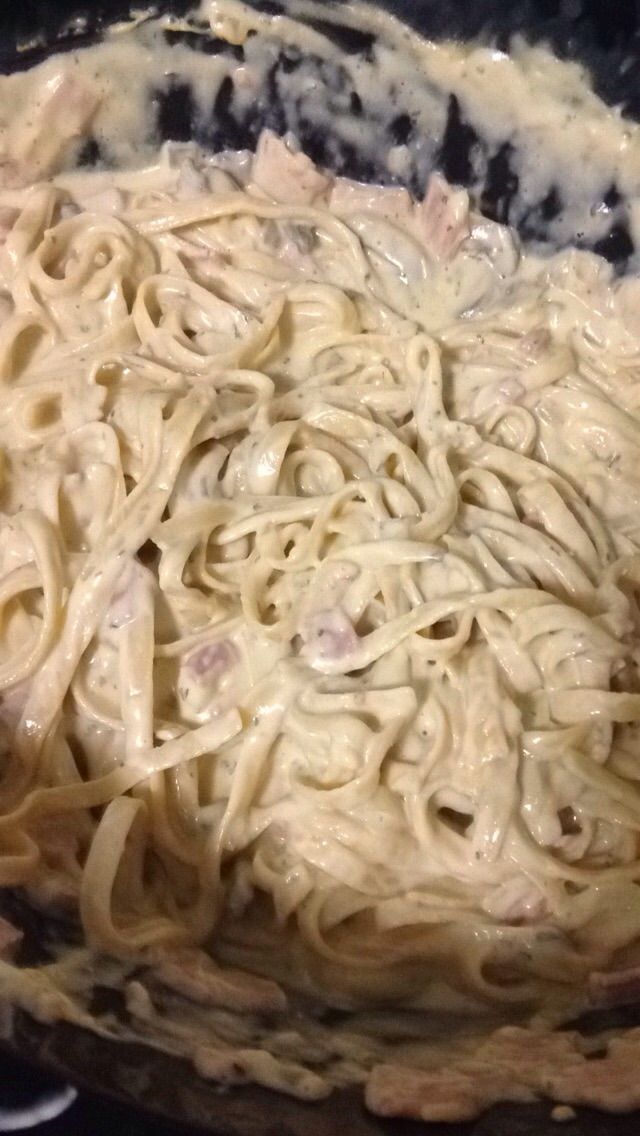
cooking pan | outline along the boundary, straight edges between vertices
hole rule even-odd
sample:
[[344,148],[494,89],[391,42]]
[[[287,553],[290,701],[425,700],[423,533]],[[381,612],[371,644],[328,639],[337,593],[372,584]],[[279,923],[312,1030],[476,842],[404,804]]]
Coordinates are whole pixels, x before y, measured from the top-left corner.
[[[0,1086],[24,1070],[15,1059],[25,1059],[46,1070],[50,1087],[57,1077],[119,1101],[99,1113],[111,1129],[139,1133],[140,1108],[180,1123],[179,1132],[203,1131],[226,1136],[409,1136],[424,1130],[430,1136],[552,1136],[638,1136],[640,1115],[608,1116],[585,1109],[561,1128],[550,1116],[550,1104],[495,1106],[472,1124],[420,1126],[411,1122],[381,1120],[366,1113],[356,1090],[336,1092],[325,1101],[307,1105],[254,1086],[225,1092],[198,1079],[185,1063],[134,1045],[114,1045],[68,1025],[44,1026],[19,1013],[4,1066],[0,1055]],[[505,50],[514,34],[551,45],[558,55],[587,65],[600,97],[629,116],[640,119],[640,12],[633,0],[422,0],[382,0],[385,7],[430,38],[478,39]],[[207,120],[196,114],[188,86],[178,83],[155,99],[157,139],[195,140],[211,148],[251,146],[264,125],[279,131],[293,129],[310,156],[346,175],[366,180],[389,181],[389,170],[350,144],[327,149],[327,139],[297,108],[281,103],[275,74],[271,76],[271,88],[252,109],[250,121],[236,118],[224,81]],[[533,205],[520,186],[514,156],[507,144],[493,151],[464,119],[455,98],[450,100],[445,131],[437,141],[436,163],[451,181],[472,185],[485,215],[516,227],[525,242],[549,243],[555,213],[561,208],[562,186]],[[33,66],[52,52],[72,50],[97,41],[108,23],[127,16],[131,5],[123,0],[104,0],[81,7],[76,0],[23,0],[18,4],[5,2],[0,8],[0,73]],[[60,929],[46,924],[17,893],[0,895],[0,907],[25,929],[23,962],[47,958],[48,945]],[[614,184],[608,192],[609,228],[592,247],[624,273],[635,250],[625,221],[625,204]],[[314,25],[334,41],[346,58],[361,55],[365,61],[373,40],[366,30],[356,32],[340,23],[340,4],[330,5]],[[640,1014],[628,1010],[584,1023],[585,1030],[640,1023]],[[404,141],[412,126],[400,103],[389,109],[388,131]],[[424,184],[425,170],[413,163],[403,179],[414,192]],[[89,164],[106,160],[95,140],[88,139],[81,158]],[[153,5],[160,12],[184,13],[191,5],[183,0]],[[282,11],[278,0],[254,0],[255,6],[269,13]],[[207,51],[235,51],[231,46],[215,40],[206,44]],[[203,40],[178,32],[193,50],[202,50]],[[568,235],[569,244],[583,244],[578,230]],[[54,1130],[78,1133],[77,1121]],[[353,113],[367,114],[367,107],[354,102]],[[5,1128],[0,1094],[0,1132]],[[148,1131],[163,1132],[152,1119]]]

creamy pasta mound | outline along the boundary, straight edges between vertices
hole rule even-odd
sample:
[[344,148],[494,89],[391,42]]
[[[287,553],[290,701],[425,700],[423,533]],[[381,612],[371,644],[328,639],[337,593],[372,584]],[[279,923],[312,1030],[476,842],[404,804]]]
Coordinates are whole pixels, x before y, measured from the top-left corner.
[[[287,138],[266,131],[254,153],[203,154],[193,146],[166,145],[151,168],[132,172],[78,172],[12,189],[34,172],[16,166],[1,191],[0,310],[0,883],[23,889],[31,904],[81,921],[85,943],[38,969],[10,963],[20,933],[4,922],[0,993],[21,1006],[97,1028],[88,1006],[88,977],[99,958],[126,990],[130,1034],[191,1056],[202,1074],[224,1081],[254,1079],[313,1099],[350,1080],[364,1081],[373,1111],[437,1119],[469,1117],[493,1099],[547,1096],[616,1108],[640,1104],[627,1074],[639,1054],[635,1033],[615,1042],[596,1071],[578,1034],[545,1034],[547,1024],[581,1008],[637,997],[640,930],[639,648],[640,524],[640,285],[587,252],[566,251],[544,259],[523,253],[512,232],[473,212],[466,193],[433,174],[419,202],[403,189],[364,185],[323,172]],[[359,1042],[322,1026],[274,1026],[300,998],[370,1017],[384,1007],[483,1015],[512,1023],[442,1066],[427,1048],[365,1029]],[[269,1013],[271,1033],[255,1024]]]

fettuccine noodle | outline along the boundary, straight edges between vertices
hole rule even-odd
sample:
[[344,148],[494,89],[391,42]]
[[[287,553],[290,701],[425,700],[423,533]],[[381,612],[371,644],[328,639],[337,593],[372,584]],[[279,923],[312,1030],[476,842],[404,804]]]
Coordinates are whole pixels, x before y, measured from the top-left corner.
[[565,253],[544,261],[520,253],[509,232],[468,212],[467,196],[435,178],[420,205],[405,193],[331,179],[267,132],[247,176],[232,176],[233,163],[166,149],[151,193],[145,175],[82,174],[1,196],[10,221],[2,255],[2,490],[0,682],[4,758],[0,791],[0,882],[77,906],[91,947],[126,956],[219,938],[228,956],[243,949],[243,917],[264,894],[282,936],[301,942],[315,981],[339,999],[407,998],[429,1005],[432,976],[479,1001],[529,1001],[560,985],[576,986],[640,936],[637,894],[640,797],[635,769],[640,696],[637,673],[638,499],[637,341],[627,316],[637,290],[588,253]]

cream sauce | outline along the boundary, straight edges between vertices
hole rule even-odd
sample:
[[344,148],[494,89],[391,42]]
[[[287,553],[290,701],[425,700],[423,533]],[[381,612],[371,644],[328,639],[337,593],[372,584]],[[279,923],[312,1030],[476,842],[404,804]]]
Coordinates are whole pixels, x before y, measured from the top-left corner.
[[[640,128],[595,96],[584,67],[555,58],[547,49],[516,40],[508,54],[477,44],[429,43],[374,6],[342,4],[335,14],[304,0],[289,0],[286,15],[271,17],[239,2],[203,0],[197,20],[140,18],[134,31],[129,24],[114,25],[101,45],[52,58],[36,69],[2,78],[6,119],[0,122],[0,151],[27,155],[41,115],[56,115],[56,132],[75,137],[73,113],[55,111],[55,93],[61,74],[71,83],[78,78],[97,97],[90,128],[107,162],[125,166],[147,164],[159,143],[158,100],[164,99],[170,116],[172,93],[177,100],[187,84],[192,97],[192,128],[196,136],[215,138],[216,98],[226,77],[233,81],[222,111],[240,125],[233,133],[255,139],[260,124],[271,125],[277,102],[285,128],[322,137],[331,168],[344,163],[347,146],[374,169],[378,178],[422,187],[441,150],[450,95],[457,97],[463,119],[481,139],[471,155],[473,193],[484,184],[488,161],[507,145],[520,183],[513,219],[524,218],[555,190],[560,196],[560,212],[543,225],[550,241],[560,245],[579,239],[590,245],[606,236],[614,220],[626,223],[637,246],[640,235]],[[329,37],[303,22],[305,16],[365,29],[376,36],[367,56],[345,54]],[[212,32],[231,42],[232,50],[215,54],[195,51],[177,38],[182,31],[206,41]],[[411,125],[406,141],[396,142],[389,128],[400,107]],[[606,203],[612,184],[624,199],[618,207]],[[55,141],[49,136],[44,154],[40,145],[36,162],[44,162]],[[33,74],[39,74],[38,95],[34,95]],[[275,94],[267,78],[275,70]],[[354,114],[354,96],[363,110]]]
[[[104,43],[1,80],[3,184],[0,446],[3,452],[0,675],[3,753],[0,881],[27,886],[35,900],[78,908],[90,948],[112,956],[104,980],[126,990],[129,1035],[190,1057],[201,1074],[230,1082],[253,1079],[311,1100],[348,1081],[364,1082],[374,1111],[438,1120],[467,1118],[495,1099],[543,1096],[619,1109],[640,1105],[627,1071],[637,1058],[637,1035],[614,1039],[595,1079],[581,1038],[545,1028],[582,1008],[609,968],[634,976],[640,925],[636,775],[638,516],[638,285],[586,252],[523,253],[513,233],[473,213],[466,193],[425,175],[439,149],[450,91],[493,147],[515,143],[525,206],[566,178],[567,205],[550,235],[562,243],[580,226],[596,240],[607,219],[589,212],[616,174],[636,226],[638,130],[596,99],[580,69],[518,44],[509,58],[484,48],[426,44],[371,9],[367,16],[379,33],[371,65],[341,60],[372,115],[355,117],[336,89],[330,117],[317,96],[316,55],[330,75],[339,55],[328,39],[289,16],[270,19],[230,0],[202,7],[203,26],[243,49],[243,56],[197,54],[163,35],[187,26],[164,20],[113,29]],[[254,104],[284,43],[304,56],[287,81],[287,98],[331,138],[374,156],[382,117],[401,89],[418,127],[414,143],[382,154],[390,177],[423,178],[417,201],[402,187],[365,186],[318,168],[291,140],[261,133],[255,153],[206,154],[193,145],[159,147],[151,92],[189,78],[198,121],[205,122],[222,79],[233,71],[235,109],[242,118]],[[122,1037],[117,1020],[94,1021],[88,999],[96,957],[86,950],[35,971],[0,963],[1,992],[45,1021],[61,1017]],[[353,1011],[344,1028],[297,1014],[299,997]],[[96,172],[72,167],[89,132],[114,168]],[[524,1022],[534,1009],[537,1034],[510,1028],[482,1038],[499,1017]],[[443,1012],[448,1039],[425,1039],[425,1012]],[[393,1037],[379,1005],[402,1006]],[[130,959],[149,967],[144,982],[130,977]],[[212,940],[217,964],[190,944]],[[268,1010],[281,1024],[265,1029],[258,1016]]]

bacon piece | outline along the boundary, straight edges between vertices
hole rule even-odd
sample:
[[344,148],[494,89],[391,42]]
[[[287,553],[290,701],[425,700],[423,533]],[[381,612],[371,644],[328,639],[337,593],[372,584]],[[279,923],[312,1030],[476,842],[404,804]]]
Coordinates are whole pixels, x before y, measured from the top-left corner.
[[278,202],[295,205],[309,205],[320,195],[327,190],[330,184],[330,178],[318,171],[310,158],[301,152],[296,153],[289,148],[285,141],[266,129],[260,134],[252,167],[252,180],[258,188]]
[[154,966],[152,972],[157,981],[194,1002],[207,1006],[222,1008],[247,1013],[277,1013],[286,1010],[286,997],[280,987],[272,981],[232,968],[221,968],[201,950],[188,948],[175,952]]

